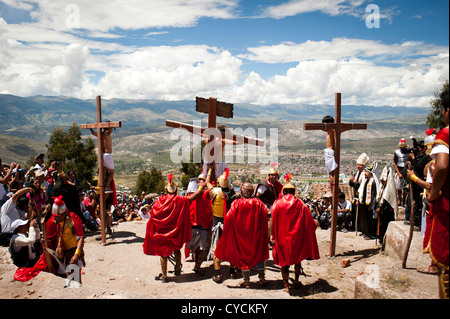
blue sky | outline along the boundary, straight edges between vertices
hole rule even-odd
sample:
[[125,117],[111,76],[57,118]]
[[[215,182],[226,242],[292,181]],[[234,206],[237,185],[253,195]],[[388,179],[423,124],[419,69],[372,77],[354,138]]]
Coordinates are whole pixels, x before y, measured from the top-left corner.
[[[176,100],[213,96],[232,103],[279,104],[321,104],[332,103],[335,92],[342,92],[344,104],[427,106],[434,93],[449,78],[449,2],[445,0],[417,1],[310,0],[256,1],[252,0],[165,0],[135,1],[105,0],[89,1],[85,0],[31,1],[7,0],[0,2],[0,92],[23,96],[38,95],[63,95],[84,98],[100,95],[104,98],[138,98]],[[368,28],[365,21],[373,22],[379,18],[379,28]]]

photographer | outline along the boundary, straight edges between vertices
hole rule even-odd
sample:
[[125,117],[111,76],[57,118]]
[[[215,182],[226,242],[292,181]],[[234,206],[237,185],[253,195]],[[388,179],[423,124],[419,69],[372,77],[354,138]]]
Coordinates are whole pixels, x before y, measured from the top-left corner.
[[405,199],[402,195],[403,183],[407,173],[406,170],[406,164],[409,158],[411,151],[407,146],[406,141],[403,137],[399,140],[398,149],[394,152],[393,164],[396,173],[395,178],[396,187],[398,194],[398,205],[404,205],[404,201]]
[[[417,142],[413,137],[414,147],[411,151],[410,156],[411,169],[416,176],[421,180],[425,180],[426,178],[424,175],[424,170],[427,164],[431,159],[426,153],[427,148],[424,145],[424,141]],[[423,193],[423,189],[417,183],[413,183],[413,199],[415,203],[414,208],[414,225],[420,227],[421,225],[422,212],[423,204],[422,197]],[[405,209],[405,221],[408,222],[410,217],[411,198],[408,195],[408,202],[407,209]]]

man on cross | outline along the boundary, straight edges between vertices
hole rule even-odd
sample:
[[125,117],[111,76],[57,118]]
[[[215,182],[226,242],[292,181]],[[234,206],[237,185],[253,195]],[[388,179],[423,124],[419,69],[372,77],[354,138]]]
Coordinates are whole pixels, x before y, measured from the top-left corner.
[[[334,178],[335,170],[338,166],[335,160],[334,152],[335,142],[335,134],[333,129],[328,129],[330,130],[323,130],[327,132],[326,143],[326,148],[324,149],[325,159],[325,164],[330,180],[330,191],[333,191],[333,186],[332,188]],[[329,116],[325,116],[322,120],[322,123],[333,123],[335,122],[333,117]]]
[[[105,168],[104,176],[106,191],[112,191],[111,183],[113,179],[114,175],[114,164],[112,152],[112,140],[111,135],[113,131],[112,127],[102,129],[102,134],[103,142],[102,140],[103,151],[102,149],[103,157],[103,165]],[[98,137],[98,134],[91,128],[89,129],[94,136]],[[110,122],[109,120],[105,122]]]

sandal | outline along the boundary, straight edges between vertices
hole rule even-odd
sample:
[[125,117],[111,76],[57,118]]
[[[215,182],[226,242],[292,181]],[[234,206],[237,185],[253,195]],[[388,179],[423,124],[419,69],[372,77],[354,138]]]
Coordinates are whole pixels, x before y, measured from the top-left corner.
[[164,274],[161,273],[157,276],[155,276],[155,280],[160,280],[164,283],[167,283],[168,282],[168,278],[162,275]]
[[231,279],[236,279],[236,270],[234,268],[230,268],[230,274],[229,272],[230,278]]
[[239,283],[240,287],[242,287],[248,289],[250,288],[250,282],[248,281],[243,281]]
[[427,267],[420,267],[416,268],[417,271],[421,273],[434,275],[438,274],[438,270],[436,266],[432,265],[431,265]]
[[222,283],[223,279],[222,275],[220,274],[214,276],[213,275],[212,280],[217,283]]

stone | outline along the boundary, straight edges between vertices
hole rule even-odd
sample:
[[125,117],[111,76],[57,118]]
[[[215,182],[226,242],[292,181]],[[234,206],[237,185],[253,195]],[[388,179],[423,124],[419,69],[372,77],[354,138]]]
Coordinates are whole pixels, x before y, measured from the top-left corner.
[[342,269],[343,268],[345,268],[350,266],[350,260],[348,259],[343,259],[341,262]]

